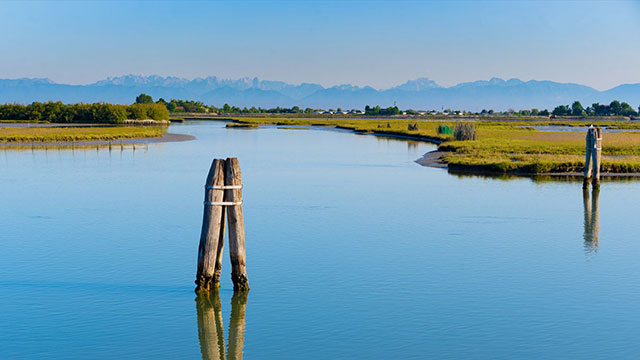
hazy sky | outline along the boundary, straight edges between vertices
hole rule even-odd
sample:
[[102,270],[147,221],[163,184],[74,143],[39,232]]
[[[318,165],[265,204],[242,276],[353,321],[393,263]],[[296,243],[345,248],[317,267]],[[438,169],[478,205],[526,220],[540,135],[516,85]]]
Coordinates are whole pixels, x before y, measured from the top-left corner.
[[402,2],[356,1],[151,2],[0,2],[0,78],[45,77],[61,83],[83,84],[123,74],[168,75],[190,78],[214,75],[225,78],[256,77],[293,83],[312,82],[327,86],[347,83],[385,88],[419,77],[428,77],[445,86],[493,77],[547,80],[582,83],[602,90],[624,83],[640,83],[640,1],[561,2],[533,1],[453,2],[409,1]]

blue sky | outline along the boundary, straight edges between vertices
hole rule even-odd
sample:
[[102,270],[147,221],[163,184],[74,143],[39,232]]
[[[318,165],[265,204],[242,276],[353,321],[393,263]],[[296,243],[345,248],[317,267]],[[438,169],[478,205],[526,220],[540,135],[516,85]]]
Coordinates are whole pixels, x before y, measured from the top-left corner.
[[624,83],[640,83],[640,1],[559,2],[543,1],[442,2],[430,1],[364,1],[136,2],[0,2],[0,78],[45,77],[61,83],[86,84],[111,76],[130,74],[174,76],[190,78],[214,75],[226,78],[255,77],[294,83],[313,82],[328,86],[346,83],[384,88],[420,77],[428,77],[445,86],[493,77],[547,80],[581,83],[603,90]]

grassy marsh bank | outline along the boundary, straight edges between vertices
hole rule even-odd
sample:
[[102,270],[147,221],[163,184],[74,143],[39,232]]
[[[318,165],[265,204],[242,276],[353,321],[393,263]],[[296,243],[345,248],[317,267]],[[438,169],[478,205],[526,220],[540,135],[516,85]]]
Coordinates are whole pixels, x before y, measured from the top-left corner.
[[[551,131],[536,131],[533,126],[552,126],[573,127],[595,125],[611,129],[640,129],[640,123],[622,120],[563,119],[552,120],[548,119],[521,121],[487,120],[475,121],[477,132],[477,140],[463,141],[456,141],[452,135],[438,134],[438,124],[453,126],[454,122],[449,120],[380,119],[277,117],[212,117],[212,119],[225,120],[253,127],[261,125],[274,125],[293,126],[297,125],[326,126],[352,130],[359,133],[397,136],[433,142],[439,144],[438,148],[442,153],[442,160],[453,170],[465,170],[473,172],[536,174],[574,173],[583,171],[585,148],[585,132]],[[608,132],[604,134],[603,149],[602,172],[619,174],[640,173],[640,132]],[[418,124],[418,130],[409,130],[409,124]]]
[[154,138],[163,136],[165,128],[159,127],[142,127],[119,126],[115,127],[22,127],[0,128],[0,143],[41,142],[67,142],[90,141],[110,141],[124,139]]

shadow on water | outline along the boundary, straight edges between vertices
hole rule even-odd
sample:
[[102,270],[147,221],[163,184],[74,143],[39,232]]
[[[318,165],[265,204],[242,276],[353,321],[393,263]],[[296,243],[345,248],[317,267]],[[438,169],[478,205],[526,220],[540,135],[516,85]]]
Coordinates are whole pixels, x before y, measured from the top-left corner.
[[225,339],[224,328],[222,318],[222,311],[221,302],[218,289],[214,289],[211,295],[200,295],[196,298],[197,320],[198,334],[202,357],[203,360],[207,360],[242,359],[243,354],[245,323],[245,314],[248,292],[235,291],[231,300],[231,311],[228,332],[228,344],[225,352]]
[[[584,177],[582,174],[568,175],[529,175],[507,174],[476,174],[464,172],[455,172],[448,170],[449,174],[461,179],[468,178],[476,178],[490,180],[497,180],[506,181],[528,179],[534,183],[538,183],[542,184],[547,183],[561,182],[570,183],[577,183],[582,184]],[[640,176],[623,176],[607,176],[605,175],[601,177],[601,183],[623,183],[640,182]]]
[[588,189],[583,189],[584,222],[584,235],[583,233],[585,252],[588,256],[597,253],[599,245],[599,211],[598,207],[599,203],[599,188],[594,188],[592,193],[591,200],[590,198]]

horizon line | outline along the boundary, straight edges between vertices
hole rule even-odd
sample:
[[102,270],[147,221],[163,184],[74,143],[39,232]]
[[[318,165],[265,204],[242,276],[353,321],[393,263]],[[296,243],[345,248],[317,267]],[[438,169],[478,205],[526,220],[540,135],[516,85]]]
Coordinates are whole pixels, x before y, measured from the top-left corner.
[[363,89],[370,88],[379,91],[389,90],[406,84],[413,81],[422,80],[432,81],[437,86],[433,88],[449,89],[464,84],[470,84],[478,82],[489,82],[495,79],[507,82],[512,80],[516,80],[525,83],[532,82],[549,82],[557,84],[570,85],[577,85],[587,87],[600,92],[605,92],[620,86],[640,84],[640,82],[636,83],[633,82],[621,83],[603,90],[584,84],[573,82],[562,82],[545,79],[544,80],[532,79],[523,80],[516,77],[512,77],[507,79],[495,76],[488,79],[481,79],[459,82],[450,86],[446,86],[440,85],[437,81],[425,76],[420,76],[386,88],[377,88],[370,85],[356,85],[349,83],[342,83],[329,86],[318,83],[310,82],[289,82],[281,80],[276,80],[264,79],[257,76],[245,76],[236,78],[228,77],[223,77],[215,75],[201,76],[191,78],[172,75],[166,75],[152,74],[148,75],[129,73],[129,74],[109,76],[103,79],[88,83],[71,83],[55,81],[48,77],[28,77],[0,78],[0,80],[45,80],[56,85],[83,86],[88,86],[95,85],[100,82],[105,81],[132,76],[145,78],[156,77],[165,79],[174,78],[191,82],[195,80],[202,79],[215,78],[221,80],[237,81],[245,79],[273,82],[279,82],[294,86],[300,86],[305,84],[318,85],[326,89],[344,86],[351,86]]

